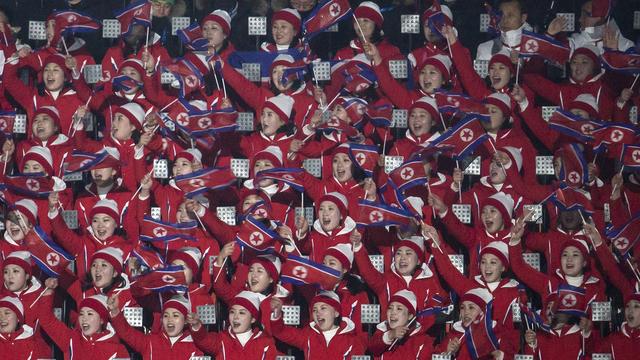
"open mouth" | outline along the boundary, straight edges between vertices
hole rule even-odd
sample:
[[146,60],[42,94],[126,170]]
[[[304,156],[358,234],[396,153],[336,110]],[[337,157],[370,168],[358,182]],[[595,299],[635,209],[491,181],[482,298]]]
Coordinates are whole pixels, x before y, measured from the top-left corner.
[[253,287],[254,287],[258,285],[258,281],[256,280],[251,280],[250,282],[250,286]]
[[105,237],[107,233],[106,230],[97,230],[97,232],[96,232],[98,237],[104,238]]
[[173,333],[175,330],[175,325],[173,324],[167,324],[166,326],[168,334],[169,333]]
[[326,226],[330,225],[331,224],[331,220],[329,219],[323,219],[322,222],[323,225]]
[[493,227],[494,223],[493,221],[484,221],[485,228],[489,228],[488,229]]
[[83,332],[84,333],[88,332],[90,329],[90,325],[88,324],[81,324],[81,328]]
[[16,228],[15,229],[11,229],[10,232],[11,236],[14,238],[20,235],[21,231],[20,229]]
[[491,77],[491,80],[492,84],[497,84],[501,82],[502,80],[502,78],[500,77]]
[[235,329],[239,328],[241,325],[241,323],[236,321],[233,321],[232,323],[232,327]]

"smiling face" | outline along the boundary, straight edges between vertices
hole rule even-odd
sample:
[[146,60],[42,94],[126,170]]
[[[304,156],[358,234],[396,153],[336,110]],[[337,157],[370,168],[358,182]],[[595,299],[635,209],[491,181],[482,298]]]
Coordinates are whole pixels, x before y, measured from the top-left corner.
[[579,249],[574,246],[568,246],[561,252],[561,268],[563,273],[568,276],[578,276],[582,275],[587,264],[585,259],[582,253]]
[[584,81],[587,77],[593,75],[595,68],[595,64],[592,59],[587,56],[583,54],[576,54],[571,58],[570,64],[571,78],[578,82]]
[[103,241],[112,236],[117,228],[117,224],[115,220],[110,216],[106,214],[98,213],[92,219],[91,228],[92,226],[93,233],[99,240]]
[[232,332],[236,334],[244,333],[250,330],[252,326],[256,321],[256,319],[252,317],[251,313],[244,307],[236,304],[237,305],[233,305],[229,311],[229,321]]
[[266,107],[262,109],[261,119],[260,120],[263,134],[267,136],[271,136],[275,134],[278,129],[286,123],[280,118],[280,116],[271,109]]
[[405,276],[411,276],[419,264],[419,258],[415,251],[409,247],[405,246],[400,246],[396,251],[394,255],[394,265],[396,270],[400,275]]
[[34,118],[32,126],[33,135],[44,142],[46,140],[58,132],[58,127],[50,116],[46,114],[40,113]]
[[480,271],[483,278],[485,282],[490,283],[500,281],[502,274],[505,270],[504,266],[498,257],[492,254],[483,254],[481,258],[480,267]]
[[340,313],[336,311],[333,307],[323,302],[318,302],[313,305],[313,319],[316,324],[321,331],[327,331],[333,329],[338,326],[334,325],[335,319],[340,317]]
[[257,263],[253,263],[250,267],[247,277],[247,282],[249,286],[250,291],[258,293],[264,292],[269,286],[274,281],[269,274],[262,264]]
[[117,173],[115,169],[108,167],[110,168],[93,169],[90,171],[93,181],[97,187],[106,187],[111,185],[114,181],[116,173]]
[[[375,23],[371,20],[367,18],[357,18],[357,24],[355,20],[353,23],[353,27],[356,34],[357,39],[362,40],[363,34],[366,40],[370,41],[372,36],[375,29]],[[360,27],[363,31],[361,33]]]
[[502,89],[506,87],[511,79],[512,75],[510,68],[506,65],[499,62],[495,62],[490,65],[489,71],[489,76],[492,88],[496,90]]
[[[260,159],[255,161],[253,168],[253,173],[254,175],[261,171],[268,170],[275,168],[275,167],[271,161],[267,159]],[[273,184],[275,180],[271,179],[263,179],[257,184],[262,188],[267,187]]]
[[430,113],[426,110],[421,108],[414,108],[411,112],[409,117],[408,124],[409,128],[411,132],[414,136],[419,136],[430,133],[430,131],[433,125],[433,120]]
[[519,28],[523,25],[527,18],[527,14],[523,14],[519,5],[517,1],[512,1],[510,2],[503,2],[499,8],[502,12],[502,16],[499,25],[500,29],[505,32],[511,30],[515,30]]
[[625,309],[625,320],[627,321],[627,325],[632,328],[636,329],[640,327],[640,302],[636,300],[631,300],[626,303]]
[[413,317],[413,315],[409,313],[406,306],[396,301],[390,303],[387,309],[387,318],[390,328],[393,329],[401,327],[406,326]]
[[166,334],[170,337],[175,337],[181,335],[183,331],[185,323],[185,316],[179,311],[173,308],[168,308],[164,310],[162,320],[162,327]]
[[58,64],[52,63],[48,63],[45,67],[43,71],[43,78],[44,84],[46,89],[50,91],[57,91],[61,90],[64,84],[65,79],[65,75],[63,70]]
[[7,215],[7,219],[5,221],[5,228],[9,235],[16,243],[21,244],[23,239],[24,239],[25,235],[20,225],[25,226],[29,229],[31,228],[31,224],[27,217],[24,216],[21,212],[17,210],[13,210]]
[[21,267],[13,264],[9,264],[4,267],[3,271],[3,275],[4,285],[6,289],[12,292],[19,292],[24,290],[27,288],[30,277]]
[[171,261],[171,265],[178,266],[182,266],[183,268],[183,272],[185,276],[185,281],[186,285],[191,285],[189,284],[193,283],[193,279],[194,275],[192,269],[190,269],[188,265],[182,260],[178,259]]
[[442,74],[436,67],[430,64],[426,64],[421,70],[419,76],[419,83],[421,88],[425,93],[430,94],[434,94],[435,90],[443,86],[444,80]]
[[209,41],[208,46],[210,49],[214,49],[219,50],[227,36],[224,32],[222,27],[218,22],[209,20],[204,23],[202,27],[203,36]]
[[132,135],[136,128],[133,124],[128,117],[123,114],[117,112],[114,116],[111,126],[111,134],[113,138],[119,141],[125,141],[131,139]]
[[103,259],[98,258],[93,261],[91,265],[90,272],[93,283],[95,287],[102,289],[112,284],[114,280],[118,275],[118,273],[111,264],[107,261]]
[[186,223],[192,221],[196,219],[194,215],[193,219],[192,216],[187,210],[184,202],[180,204],[176,213],[176,218],[178,223]]
[[101,331],[104,323],[97,312],[93,309],[89,307],[82,307],[79,312],[78,321],[82,333],[85,337],[89,337]]
[[481,215],[481,220],[483,224],[486,231],[492,234],[504,229],[504,220],[499,210],[495,207],[491,205],[486,205],[482,208]]
[[330,201],[324,201],[319,205],[318,217],[321,227],[325,232],[329,232],[334,230],[339,227],[342,220],[342,216],[338,207],[334,202]]
[[505,120],[504,115],[500,108],[492,104],[484,104],[490,116],[490,121],[481,121],[482,126],[486,131],[494,134],[498,132]]
[[339,153],[334,156],[332,162],[332,168],[333,176],[340,182],[345,182],[350,180],[353,178],[352,169],[352,162],[348,155],[343,153]]
[[18,318],[14,312],[10,309],[5,307],[0,307],[0,333],[11,333],[16,331],[19,322]]
[[192,173],[193,171],[193,163],[188,160],[184,158],[180,157],[174,161],[174,162],[172,170],[174,176],[187,175]]
[[340,104],[337,104],[333,107],[332,112],[332,116],[343,122],[350,123],[351,123],[351,120],[345,108]]
[[483,312],[476,304],[470,301],[463,301],[460,307],[460,318],[464,327],[468,327],[472,323],[480,319],[480,317]]
[[282,20],[275,20],[272,25],[272,33],[275,43],[282,46],[289,45],[292,43],[294,37],[296,36],[297,32],[289,22]]

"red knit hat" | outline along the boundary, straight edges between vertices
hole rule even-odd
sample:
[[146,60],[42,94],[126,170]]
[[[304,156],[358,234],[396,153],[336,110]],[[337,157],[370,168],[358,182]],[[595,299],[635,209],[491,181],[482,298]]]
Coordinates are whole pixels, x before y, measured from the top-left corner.
[[491,254],[497,257],[505,268],[508,268],[510,263],[509,264],[508,245],[501,241],[492,241],[480,250],[480,258],[485,254]]
[[503,222],[506,227],[511,222],[514,206],[514,201],[511,195],[500,192],[486,198],[482,203],[481,209],[488,205],[494,206],[501,213]]
[[54,174],[52,154],[49,148],[40,146],[32,146],[26,153],[23,157],[21,163],[21,167],[24,167],[24,165],[27,161],[32,160],[36,162],[42,166],[46,174],[50,176]]
[[293,107],[294,102],[293,98],[287,95],[283,94],[278,95],[270,98],[264,103],[263,107],[268,108],[275,112],[279,116],[282,121],[286,123],[290,121],[291,114]]
[[322,290],[313,298],[309,307],[313,308],[316,303],[324,303],[334,308],[335,312],[341,313],[341,304],[339,296],[335,292]]
[[258,264],[262,265],[269,275],[274,282],[277,282],[279,278],[281,269],[281,263],[280,259],[276,256],[270,255],[260,255],[255,257],[250,261],[248,265],[250,266],[254,264]]
[[600,68],[601,65],[599,55],[599,51],[596,47],[589,45],[584,45],[574,50],[573,54],[571,55],[571,59],[572,61],[574,57],[579,54],[583,55],[587,57],[593,61],[596,68]]
[[31,253],[28,251],[14,251],[9,254],[5,259],[3,263],[3,268],[9,265],[14,265],[18,266],[24,270],[26,274],[32,275]]
[[562,256],[562,253],[567,247],[572,246],[578,249],[582,254],[584,259],[588,261],[589,259],[589,251],[590,253],[589,247],[586,241],[579,239],[574,238],[570,238],[570,239],[565,240],[562,244],[559,254],[559,256]]
[[38,115],[43,114],[49,116],[57,127],[60,128],[60,116],[59,112],[57,108],[53,106],[43,106],[39,108],[34,112],[33,116],[34,120]]
[[451,75],[450,71],[452,64],[451,60],[448,56],[439,54],[437,55],[433,55],[424,59],[424,60],[420,62],[416,68],[416,71],[421,71],[427,65],[431,65],[435,67],[442,75],[444,83],[449,80]]
[[95,170],[109,168],[116,169],[116,170],[120,168],[120,154],[118,150],[112,147],[104,147],[99,153],[107,153],[107,156],[101,161],[90,168],[90,170]]
[[169,259],[170,264],[174,261],[179,260],[183,261],[186,265],[194,274],[198,273],[202,259],[202,253],[198,248],[194,247],[184,247],[176,251],[171,252]]
[[269,208],[271,207],[271,201],[268,194],[264,190],[253,188],[251,189],[244,187],[239,191],[238,196],[239,201],[236,208],[238,214],[243,213],[242,209],[243,203],[246,198],[251,195],[257,195],[260,199],[266,203]]
[[163,312],[167,309],[171,308],[177,310],[181,313],[186,317],[189,312],[191,312],[191,304],[188,299],[181,295],[174,295],[171,299],[165,302],[162,307]]
[[55,53],[57,54],[52,54],[46,57],[42,67],[43,71],[46,66],[51,63],[58,65],[62,70],[65,75],[65,77],[69,78],[70,74],[70,72],[65,63],[65,56],[61,54]]
[[391,296],[388,302],[389,304],[393,302],[397,302],[405,306],[408,310],[409,314],[415,315],[417,311],[417,299],[415,295],[412,291],[406,290],[400,290]]
[[78,306],[79,311],[82,307],[87,307],[95,311],[99,315],[101,320],[107,322],[109,318],[109,313],[107,305],[107,296],[100,294],[96,295],[90,296],[83,299]]
[[294,9],[290,8],[285,8],[275,12],[272,17],[272,22],[275,22],[277,20],[282,20],[290,23],[295,31],[298,32],[300,31],[301,23],[302,22],[301,17],[298,11]]
[[143,63],[139,60],[134,58],[130,58],[125,60],[120,64],[120,73],[124,68],[125,67],[130,67],[134,69],[141,76],[145,75],[146,71],[145,71]]
[[596,98],[592,94],[584,93],[579,95],[571,102],[569,104],[567,108],[568,110],[575,109],[583,110],[589,115],[590,119],[597,119],[599,116],[599,107]]
[[120,216],[117,202],[113,200],[109,199],[102,199],[97,202],[89,212],[89,219],[93,218],[96,214],[105,214],[113,218],[116,224],[120,225]]
[[635,293],[631,293],[625,294],[624,299],[624,304],[626,304],[630,301],[634,300],[640,302],[640,293],[638,292],[633,292]]
[[508,67],[511,72],[512,76],[514,74],[516,70],[514,64],[512,63],[509,51],[507,49],[503,48],[502,50],[496,53],[491,57],[488,66],[489,69],[495,63],[500,63]]
[[523,160],[521,150],[517,148],[510,146],[502,146],[504,147],[500,147],[497,149],[507,154],[510,159],[511,163],[516,165],[516,168],[518,172],[522,169]]
[[348,212],[348,201],[346,197],[340,193],[336,192],[331,192],[321,196],[316,203],[316,213],[318,213],[320,206],[322,202],[327,201],[334,203],[338,208],[343,219],[347,218]]
[[384,20],[382,13],[379,6],[373,2],[369,1],[364,1],[355,9],[354,14],[356,18],[365,18],[370,20],[375,23],[378,28],[382,28]]
[[213,21],[219,24],[223,30],[224,34],[229,34],[231,30],[231,17],[227,11],[221,10],[215,10],[203,18],[201,24],[205,24],[208,21]]
[[276,66],[283,66],[286,68],[290,67],[295,64],[295,60],[291,55],[287,54],[280,54],[276,57],[275,57],[271,64],[269,68],[269,73],[271,73]]
[[184,150],[180,152],[175,155],[175,159],[182,158],[183,158],[187,160],[192,163],[196,162],[201,164],[202,160],[202,154],[198,149],[192,148],[194,149],[190,149]]
[[11,310],[15,314],[17,318],[19,323],[24,323],[24,307],[21,300],[17,297],[6,296],[0,299],[0,308],[7,308]]
[[503,93],[495,92],[484,98],[483,103],[493,105],[499,108],[503,114],[503,118],[504,117],[506,121],[511,115],[512,110],[511,109],[511,99],[508,94]]
[[119,248],[115,247],[107,247],[97,251],[92,255],[90,263],[98,259],[104,260],[111,264],[118,273],[120,273],[123,271],[124,255],[123,251]]
[[230,301],[229,307],[236,305],[242,306],[249,311],[254,319],[260,319],[260,305],[262,300],[260,294],[249,291],[241,291]]
[[395,247],[397,250],[401,247],[407,247],[413,250],[417,255],[420,262],[424,262],[425,254],[425,250],[424,239],[419,236],[412,236],[412,237],[400,240]]
[[350,244],[338,244],[328,248],[324,253],[323,256],[324,257],[329,255],[337,259],[341,264],[344,270],[348,271],[351,269],[354,257],[354,253]]
[[430,115],[432,119],[432,122],[436,122],[440,117],[437,105],[435,99],[429,96],[425,96],[415,101],[409,108],[409,114],[413,109],[418,108],[426,110]]
[[29,199],[21,199],[14,203],[13,211],[18,211],[25,217],[26,217],[30,224],[36,224],[38,215],[38,211],[37,204],[33,200]]
[[143,108],[139,104],[135,103],[128,103],[123,105],[116,109],[114,113],[120,113],[127,117],[133,126],[138,130],[142,130],[143,125],[145,117],[145,112]]
[[487,306],[493,298],[492,294],[488,290],[484,288],[475,288],[468,291],[461,297],[460,302],[461,303],[465,301],[469,301],[477,305],[484,312]]
[[274,167],[278,168],[283,166],[283,155],[281,149],[277,146],[271,145],[255,154],[252,159],[252,162],[254,165],[256,161],[261,160],[269,160]]

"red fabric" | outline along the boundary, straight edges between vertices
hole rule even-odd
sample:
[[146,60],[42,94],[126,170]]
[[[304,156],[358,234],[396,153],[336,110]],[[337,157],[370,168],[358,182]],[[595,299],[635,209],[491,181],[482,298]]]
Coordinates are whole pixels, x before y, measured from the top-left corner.
[[277,350],[273,338],[254,328],[251,338],[243,346],[234,333],[229,329],[220,333],[212,332],[207,332],[203,325],[199,330],[192,333],[193,338],[196,346],[205,352],[213,355],[217,358],[227,360],[266,359],[271,359],[275,358]]
[[[398,47],[390,43],[387,39],[384,39],[379,42],[376,45],[381,56],[384,61],[402,59],[403,57]],[[364,53],[360,39],[356,39],[351,41],[349,46],[344,47],[336,52],[333,60],[341,60],[350,59],[359,54]]]
[[631,328],[626,324],[624,324],[621,330],[610,334],[597,344],[595,352],[598,353],[609,353],[613,354],[613,360],[632,360],[637,358],[637,350],[640,340],[639,334],[640,330]]
[[383,336],[385,332],[378,328],[368,342],[368,350],[373,353],[374,359],[379,360],[383,359],[388,360],[403,360],[407,359],[426,360],[431,359],[434,349],[433,345],[434,339],[427,335],[420,332],[420,329],[416,329],[403,337],[403,342],[397,342],[392,349],[389,350],[390,346],[383,342]]
[[0,333],[0,354],[10,355],[16,359],[32,359],[47,358],[51,356],[51,349],[42,340],[39,335],[33,334],[28,330],[24,328],[20,328],[18,331],[10,333]]

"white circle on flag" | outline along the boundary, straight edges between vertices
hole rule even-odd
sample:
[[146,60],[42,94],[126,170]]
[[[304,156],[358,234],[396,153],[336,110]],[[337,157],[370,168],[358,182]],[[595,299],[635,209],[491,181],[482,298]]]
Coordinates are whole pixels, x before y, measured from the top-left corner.
[[414,177],[414,170],[411,168],[406,168],[401,171],[400,175],[403,180],[408,180]]
[[566,307],[570,308],[576,305],[577,301],[577,298],[572,294],[567,294],[563,297],[562,302],[562,304]]
[[194,187],[202,187],[205,185],[204,180],[200,179],[192,179],[190,180],[189,181],[189,185],[193,186]]
[[28,189],[32,191],[36,191],[40,190],[40,183],[36,180],[34,179],[30,179],[26,181],[26,185]]
[[162,276],[162,280],[166,283],[168,283],[170,284],[175,282],[177,280],[172,276],[167,274]]
[[153,233],[155,237],[161,237],[165,236],[167,232],[164,228],[160,227],[157,227],[153,229]]
[[51,266],[56,266],[60,263],[60,259],[59,255],[53,252],[49,252],[51,253],[47,254],[46,259],[47,264]]
[[298,265],[293,268],[293,274],[297,277],[304,279],[308,276],[308,272],[306,268],[304,266]]
[[525,46],[526,52],[531,53],[537,53],[539,49],[539,45],[536,39],[530,39],[526,41]]
[[461,140],[465,142],[469,142],[473,139],[474,135],[474,134],[473,130],[469,129],[464,129],[460,132],[459,136]]
[[198,120],[198,124],[201,129],[205,129],[209,127],[211,125],[212,121],[211,119],[207,118],[202,118]]
[[258,246],[264,243],[264,239],[263,235],[259,232],[256,231],[251,234],[249,240],[252,245],[257,246]]
[[629,241],[627,238],[623,237],[619,237],[614,241],[614,245],[617,249],[621,250],[625,250],[629,245]]
[[383,220],[384,218],[383,214],[379,211],[375,210],[369,214],[369,220],[373,223],[379,222]]

